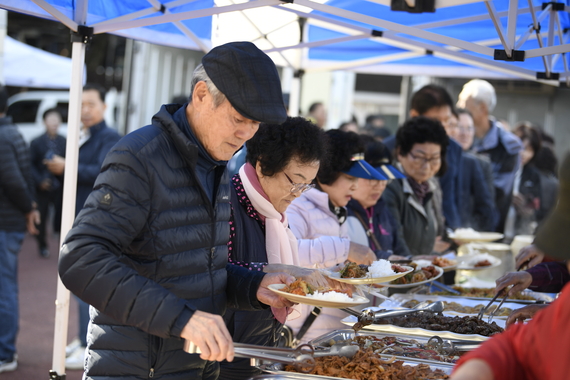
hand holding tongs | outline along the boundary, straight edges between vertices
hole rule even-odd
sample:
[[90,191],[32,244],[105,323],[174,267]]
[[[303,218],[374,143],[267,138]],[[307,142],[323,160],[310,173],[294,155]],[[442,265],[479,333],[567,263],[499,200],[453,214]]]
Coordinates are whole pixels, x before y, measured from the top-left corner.
[[[236,357],[257,359],[294,365],[298,371],[306,373],[314,369],[315,364],[313,347],[307,344],[301,345],[294,349],[290,348],[270,347],[247,344],[234,342],[234,349]],[[184,346],[184,351],[193,354],[198,354],[202,351],[192,342],[186,340]]]
[[[496,300],[501,293],[505,292],[505,294],[501,301],[495,310],[489,314],[488,321],[488,323],[491,323],[494,317],[494,316],[499,310],[507,298],[508,298],[509,292],[510,291],[505,288],[504,288],[494,296],[491,300],[485,307],[481,309],[477,316],[478,319],[482,320],[483,316],[485,313],[489,308]],[[521,268],[527,263],[524,263],[516,269],[517,272],[521,270]]]

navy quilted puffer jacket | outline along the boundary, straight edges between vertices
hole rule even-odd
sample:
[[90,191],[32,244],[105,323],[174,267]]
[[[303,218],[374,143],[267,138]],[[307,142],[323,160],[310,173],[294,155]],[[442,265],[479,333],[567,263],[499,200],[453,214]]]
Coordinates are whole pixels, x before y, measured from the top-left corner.
[[254,273],[239,267],[227,266],[230,209],[229,198],[229,178],[224,164],[214,168],[217,188],[213,206],[196,175],[199,147],[192,143],[172,118],[180,105],[166,105],[154,116],[152,124],[125,136],[107,155],[93,190],[66,239],[59,264],[59,273],[64,284],[75,294],[93,306],[88,336],[88,354],[86,364],[86,378],[95,380],[112,379],[190,379],[215,378],[215,366],[183,351],[180,333],[195,310],[223,315],[227,306],[251,310],[265,308],[254,297],[264,273]]

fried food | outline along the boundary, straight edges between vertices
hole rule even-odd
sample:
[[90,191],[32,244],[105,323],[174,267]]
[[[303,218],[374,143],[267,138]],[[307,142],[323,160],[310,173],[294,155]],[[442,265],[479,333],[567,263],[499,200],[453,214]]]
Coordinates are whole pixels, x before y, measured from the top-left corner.
[[[316,366],[309,374],[333,377],[361,380],[390,380],[394,379],[411,380],[424,379],[428,380],[433,379],[450,379],[442,370],[433,370],[426,364],[420,364],[415,366],[405,365],[403,361],[383,360],[375,354],[373,350],[370,348],[366,350],[360,350],[353,358],[349,358],[337,356],[330,356],[315,358]],[[285,366],[285,371],[296,372],[295,368],[290,365]]]
[[[493,298],[495,294],[494,293],[494,288],[465,288],[457,286],[453,286],[453,288],[461,293],[460,296],[472,297],[487,298]],[[509,295],[508,299],[529,300],[535,300],[535,298],[526,294],[521,293],[517,293],[513,295]],[[430,294],[439,295],[448,295],[455,296],[457,295],[449,292],[442,291],[440,292],[433,292]]]
[[476,267],[482,267],[491,266],[492,264],[491,262],[486,259],[479,261],[473,266]]
[[283,291],[289,293],[298,295],[305,296],[308,294],[312,294],[314,293],[314,289],[305,281],[301,279],[296,279],[294,282],[284,288],[283,287]]
[[418,269],[416,264],[414,266],[415,270],[412,272],[405,275],[404,276],[392,281],[391,284],[407,284],[416,283],[428,280],[437,275],[438,273],[437,269],[433,265],[424,267]]
[[443,257],[436,257],[432,260],[432,264],[439,267],[444,268],[456,265],[457,263],[456,261],[447,259]]

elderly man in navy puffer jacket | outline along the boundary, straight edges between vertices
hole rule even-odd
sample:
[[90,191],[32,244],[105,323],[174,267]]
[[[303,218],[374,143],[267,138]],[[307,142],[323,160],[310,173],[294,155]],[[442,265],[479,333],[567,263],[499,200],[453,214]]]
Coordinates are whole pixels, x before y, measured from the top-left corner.
[[[294,278],[282,273],[273,274],[255,273],[240,267],[227,265],[230,209],[229,177],[226,170],[226,162],[257,130],[259,122],[280,123],[286,119],[278,73],[271,59],[251,43],[239,42],[219,46],[207,54],[195,71],[189,103],[185,105],[164,105],[154,117],[151,124],[124,137],[107,155],[94,187],[65,242],[59,265],[60,278],[70,290],[92,306],[84,379],[169,379],[216,379],[219,367],[217,361],[232,360],[234,355],[232,339],[221,317],[227,306],[250,310],[291,306],[290,302],[276,295],[267,288],[272,283],[292,283]],[[185,340],[192,342],[200,349],[201,355],[184,352]]]

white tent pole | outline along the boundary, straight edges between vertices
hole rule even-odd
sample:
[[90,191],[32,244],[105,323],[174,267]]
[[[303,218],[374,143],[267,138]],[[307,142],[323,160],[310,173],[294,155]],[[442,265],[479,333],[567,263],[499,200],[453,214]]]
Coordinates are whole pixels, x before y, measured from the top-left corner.
[[65,25],[72,30],[76,32],[78,24],[65,15],[53,6],[44,0],[31,0],[37,5],[53,16],[59,21]]
[[561,45],[557,45],[540,48],[530,49],[525,51],[525,59],[528,58],[538,57],[546,55],[561,53],[566,53],[570,52],[570,44],[563,44]]
[[[81,42],[72,42],[72,67],[69,106],[67,139],[63,191],[63,200],[62,219],[60,239],[60,246],[62,246],[66,236],[73,224],[75,212],[78,159],[78,149],[82,86],[83,80],[83,70],[85,59],[85,44]],[[58,276],[56,307],[52,369],[61,375],[65,373],[65,350],[67,338],[70,292],[65,287]]]
[[[533,20],[533,25],[529,25],[527,32],[526,32],[520,36],[518,41],[517,41],[515,46],[515,50],[518,50],[527,40],[532,34],[534,30],[538,27],[538,23],[542,22],[547,15],[549,15],[551,7],[550,3],[541,13],[537,18],[534,12],[531,13]],[[528,0],[529,4],[533,1],[532,0]]]
[[477,53],[488,56],[494,56],[494,49],[484,46],[431,32],[384,20],[379,19],[375,17],[341,9],[325,4],[321,4],[308,0],[296,0],[294,4],[306,6],[310,8],[337,16],[372,25],[380,28],[384,28],[398,33],[402,33],[439,43],[454,46]]
[[497,14],[496,7],[495,9],[494,4],[486,0],[485,3],[498,35],[500,39],[507,56],[511,58],[512,49],[505,35],[501,21]]
[[[556,13],[558,11],[552,10],[551,9],[549,21],[549,26],[547,43],[549,47],[553,46],[554,44],[554,40]],[[552,68],[552,62],[553,56],[552,54],[548,56],[548,60],[550,68]],[[562,40],[558,43],[562,44]]]
[[509,3],[508,15],[507,30],[507,38],[508,46],[514,49],[515,42],[516,38],[517,14],[518,6],[518,0],[510,0]]
[[249,2],[218,7],[213,7],[204,9],[168,14],[123,22],[119,22],[96,26],[94,29],[95,34],[110,32],[139,27],[155,25],[165,23],[192,19],[210,16],[217,14],[232,12],[246,9],[250,9],[281,4],[281,0],[255,0]]
[[352,35],[324,40],[302,43],[275,48],[267,49],[262,49],[266,54],[276,52],[281,52],[286,50],[302,48],[310,48],[322,46],[339,43],[348,42],[356,40],[366,39],[372,36],[368,33],[364,34]]

